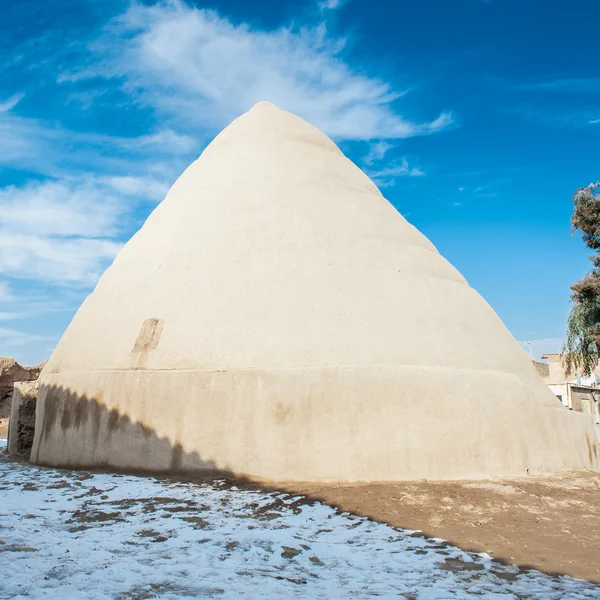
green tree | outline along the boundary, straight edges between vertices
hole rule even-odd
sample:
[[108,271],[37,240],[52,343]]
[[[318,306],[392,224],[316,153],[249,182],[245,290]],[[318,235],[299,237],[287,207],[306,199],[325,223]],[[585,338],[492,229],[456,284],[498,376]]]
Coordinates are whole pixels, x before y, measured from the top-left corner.
[[580,368],[585,376],[590,374],[600,361],[600,181],[578,189],[573,196],[574,210],[571,219],[572,233],[581,232],[584,243],[595,253],[589,257],[594,267],[585,277],[571,286],[572,293],[571,298],[573,305],[568,318],[566,338],[561,350],[563,354],[563,361],[567,374]]

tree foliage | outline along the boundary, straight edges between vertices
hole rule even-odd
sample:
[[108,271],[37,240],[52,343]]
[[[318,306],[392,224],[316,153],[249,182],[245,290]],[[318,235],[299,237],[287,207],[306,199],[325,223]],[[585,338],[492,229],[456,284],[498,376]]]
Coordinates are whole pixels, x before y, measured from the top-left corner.
[[585,277],[571,286],[572,293],[571,298],[573,305],[567,321],[567,334],[562,349],[565,369],[568,374],[580,368],[584,375],[589,375],[600,361],[600,181],[578,189],[573,196],[574,209],[571,221],[572,233],[581,232],[584,243],[596,253],[590,257],[594,267]]

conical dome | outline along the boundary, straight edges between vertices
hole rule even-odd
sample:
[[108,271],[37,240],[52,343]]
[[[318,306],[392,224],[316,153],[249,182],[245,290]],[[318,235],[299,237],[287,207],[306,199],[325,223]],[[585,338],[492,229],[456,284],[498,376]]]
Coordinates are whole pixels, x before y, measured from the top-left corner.
[[424,236],[393,208],[370,180],[325,135],[296,116],[262,102],[230,124],[180,177],[163,201],[123,249],[76,314],[42,374],[33,456],[40,463],[64,466],[108,465],[126,469],[175,470],[218,469],[270,480],[320,480],[343,481],[478,477],[596,466],[593,424],[585,415],[568,412],[542,382],[527,357],[492,310]]

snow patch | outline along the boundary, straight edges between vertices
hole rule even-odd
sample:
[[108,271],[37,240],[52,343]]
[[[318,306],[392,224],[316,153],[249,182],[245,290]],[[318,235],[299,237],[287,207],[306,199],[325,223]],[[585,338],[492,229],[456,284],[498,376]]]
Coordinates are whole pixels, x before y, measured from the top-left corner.
[[419,533],[397,529],[346,513],[296,495],[242,489],[222,481],[194,483],[119,474],[96,474],[43,468],[9,459],[4,450],[0,450],[0,598],[94,600],[157,597],[167,600],[187,597],[234,598],[275,598],[406,597],[418,600],[443,600],[476,597],[490,599],[599,599],[600,588],[584,581],[522,570],[495,562],[488,555],[463,552],[441,539],[427,539]]

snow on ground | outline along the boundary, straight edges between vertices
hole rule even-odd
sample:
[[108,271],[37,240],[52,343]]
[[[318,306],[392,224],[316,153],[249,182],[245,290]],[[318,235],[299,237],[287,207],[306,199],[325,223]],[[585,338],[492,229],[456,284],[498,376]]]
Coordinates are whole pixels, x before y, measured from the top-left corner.
[[484,556],[467,553],[440,541],[336,511],[330,507],[288,494],[239,489],[221,480],[207,484],[116,474],[92,473],[41,468],[12,460],[0,448],[0,598],[80,599],[211,598],[339,598],[396,597],[418,600],[462,598],[509,599],[600,599],[600,587],[567,577],[557,577],[501,565]]

